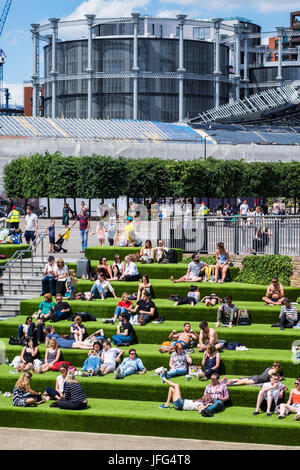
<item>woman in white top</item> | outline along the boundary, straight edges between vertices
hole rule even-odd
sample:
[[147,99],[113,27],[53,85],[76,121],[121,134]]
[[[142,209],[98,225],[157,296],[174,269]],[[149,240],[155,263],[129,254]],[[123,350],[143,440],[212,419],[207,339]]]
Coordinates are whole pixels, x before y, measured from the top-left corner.
[[109,339],[103,341],[103,350],[101,354],[101,360],[102,364],[101,366],[98,374],[101,376],[106,375],[111,372],[113,372],[116,368],[116,364],[120,362],[120,359],[124,353],[124,350],[116,348],[111,348],[111,343]]
[[114,259],[112,266],[113,278],[110,280],[119,280],[123,273],[124,273],[125,267],[124,262],[121,261],[121,257],[119,254],[115,254]]
[[137,265],[132,261],[132,257],[128,254],[125,258],[125,268],[123,273],[119,280],[132,281],[138,281],[141,277],[138,271]]
[[56,294],[60,293],[63,297],[64,296],[66,291],[66,282],[68,275],[68,268],[65,264],[62,258],[58,258],[57,265],[55,273],[56,287]]
[[68,368],[66,363],[61,364],[61,365],[59,369],[61,375],[58,376],[56,380],[56,384],[55,389],[54,389],[50,387],[46,387],[45,392],[50,398],[50,399],[54,399],[57,400],[64,397],[64,387]]
[[140,253],[140,262],[145,263],[151,263],[154,261],[152,255],[152,244],[150,239],[146,240],[144,247],[141,248]]

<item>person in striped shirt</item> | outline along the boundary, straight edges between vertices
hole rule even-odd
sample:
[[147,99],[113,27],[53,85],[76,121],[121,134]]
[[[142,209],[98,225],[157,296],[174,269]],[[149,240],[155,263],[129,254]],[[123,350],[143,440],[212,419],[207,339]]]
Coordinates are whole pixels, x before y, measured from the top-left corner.
[[296,324],[298,320],[298,312],[296,306],[292,305],[289,299],[285,298],[282,303],[281,311],[279,317],[280,330],[284,330],[286,328],[293,328]]
[[64,393],[64,397],[51,404],[50,407],[59,407],[60,409],[75,410],[79,410],[87,408],[87,398],[81,387],[80,383],[76,380],[74,375],[72,372],[68,371],[65,382]]

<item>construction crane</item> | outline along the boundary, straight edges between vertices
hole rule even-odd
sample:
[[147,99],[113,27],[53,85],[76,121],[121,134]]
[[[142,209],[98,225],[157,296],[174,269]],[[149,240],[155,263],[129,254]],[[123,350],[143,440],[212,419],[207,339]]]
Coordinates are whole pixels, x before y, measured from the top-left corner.
[[[0,47],[0,107],[2,107],[2,102],[3,82],[3,67],[5,62],[6,56],[3,50]],[[1,37],[8,14],[9,10],[11,6],[12,0],[6,0],[6,2],[0,18],[0,37]]]

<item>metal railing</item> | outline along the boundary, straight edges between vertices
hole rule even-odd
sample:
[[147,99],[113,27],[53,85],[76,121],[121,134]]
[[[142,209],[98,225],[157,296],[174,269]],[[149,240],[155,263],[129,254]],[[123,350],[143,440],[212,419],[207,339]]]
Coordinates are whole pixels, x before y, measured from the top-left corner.
[[178,217],[166,218],[158,222],[157,235],[157,239],[163,239],[166,246],[173,248],[180,248],[189,253],[196,252],[212,254],[215,253],[217,242],[223,242],[227,250],[233,254],[269,254],[300,255],[300,216],[261,216],[257,217],[253,216],[244,217],[236,216],[224,216],[184,217]]
[[[31,259],[31,274],[33,277],[34,255],[39,247],[41,248],[41,261],[44,262],[44,239],[49,236],[46,234],[39,234],[36,238],[34,242],[31,242],[29,247],[26,249],[16,251],[3,267],[2,269],[8,272],[8,282],[9,292],[11,295],[12,289],[12,270],[15,266],[17,262],[20,262],[20,266],[19,270],[20,276],[20,280],[24,279],[23,278],[23,259]],[[27,255],[30,254],[30,256]]]

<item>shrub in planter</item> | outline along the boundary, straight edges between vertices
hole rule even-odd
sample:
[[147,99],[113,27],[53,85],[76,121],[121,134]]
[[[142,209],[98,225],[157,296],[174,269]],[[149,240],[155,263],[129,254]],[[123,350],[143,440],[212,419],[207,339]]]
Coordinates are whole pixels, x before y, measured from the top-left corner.
[[240,282],[253,284],[266,285],[270,284],[271,281],[274,276],[278,277],[280,283],[286,286],[290,286],[290,278],[293,272],[292,261],[289,256],[281,255],[264,255],[262,256],[246,256],[242,262],[242,270],[235,279],[236,282]]

